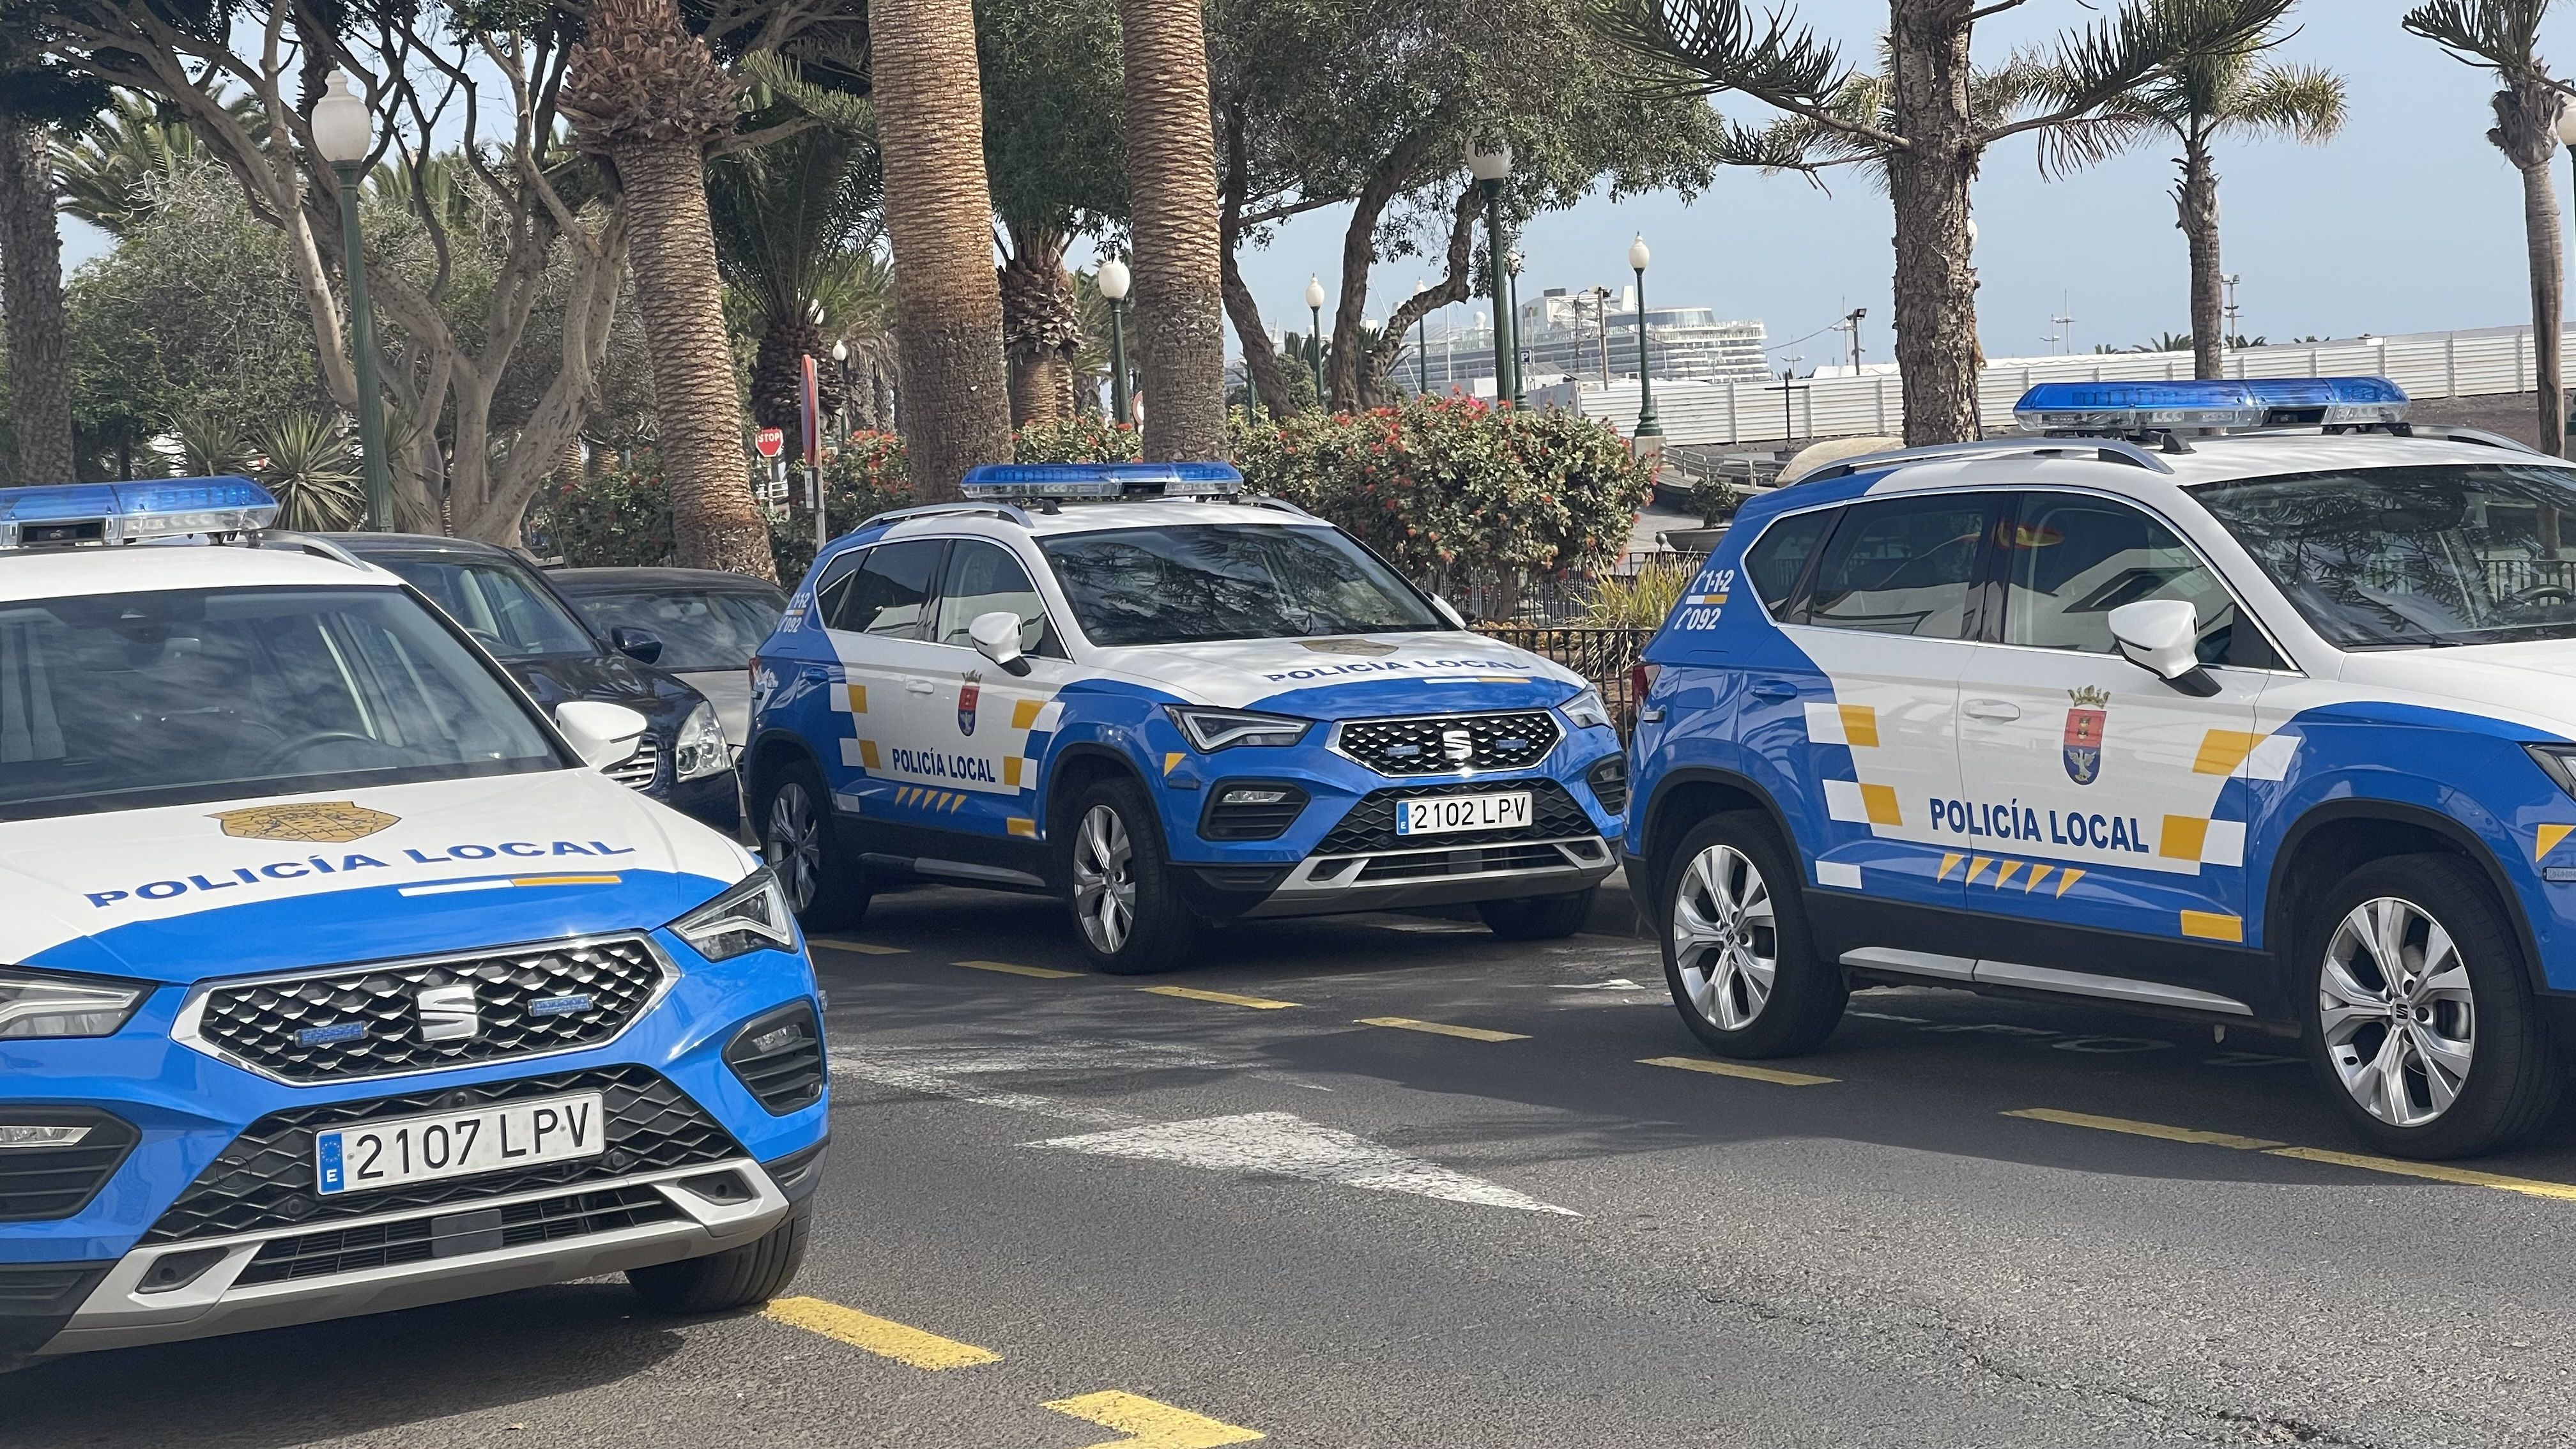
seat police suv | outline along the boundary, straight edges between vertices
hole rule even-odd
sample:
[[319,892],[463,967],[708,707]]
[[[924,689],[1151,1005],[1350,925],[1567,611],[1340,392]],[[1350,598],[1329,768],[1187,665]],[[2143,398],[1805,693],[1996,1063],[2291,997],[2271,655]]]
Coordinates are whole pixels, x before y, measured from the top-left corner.
[[1625,868],[1662,927],[1669,985],[1685,1022],[1720,1055],[1768,1057],[1812,1050],[1834,1029],[1854,985],[1920,983],[2103,1003],[2296,1037],[2339,1114],[2381,1152],[2434,1159],[2500,1148],[2543,1122],[2559,1095],[2564,1044],[2576,1040],[2576,504],[2576,469],[2496,436],[2408,427],[2403,393],[2381,378],[2034,387],[2018,407],[2029,436],[1855,458],[1750,504],[1648,649]]
[[909,879],[1053,894],[1068,902],[1082,952],[1105,972],[1148,972],[1183,964],[1200,923],[1471,902],[1497,934],[1531,939],[1574,932],[1614,861],[1627,769],[1597,691],[1560,665],[1465,630],[1459,617],[1344,532],[1278,500],[1244,497],[1230,465],[1009,465],[970,472],[963,502],[882,514],[821,553],[753,664],[753,732],[743,766],[754,821],[790,899],[810,930],[852,922],[879,888]]
[[455,622],[401,581],[324,541],[264,533],[277,505],[247,479],[215,478],[0,490],[0,959],[0,1363],[345,1316],[621,1271],[654,1306],[693,1313],[757,1302],[785,1286],[802,1258],[827,1127],[819,999],[804,948],[773,877],[747,850],[601,773],[636,752],[646,721],[620,706],[574,701],[546,715]]

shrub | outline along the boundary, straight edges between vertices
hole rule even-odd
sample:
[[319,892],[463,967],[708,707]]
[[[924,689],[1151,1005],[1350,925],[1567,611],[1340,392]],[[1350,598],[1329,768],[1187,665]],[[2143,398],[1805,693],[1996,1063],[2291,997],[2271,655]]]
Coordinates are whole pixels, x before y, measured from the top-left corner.
[[1691,506],[1700,518],[1704,527],[1713,527],[1732,516],[1745,500],[1747,492],[1729,479],[1713,475],[1706,475],[1693,480],[1690,495]]
[[559,554],[567,565],[577,567],[660,565],[669,562],[674,546],[669,501],[655,454],[641,449],[628,457],[606,461],[595,472],[552,486],[532,513],[523,532],[538,549]]
[[1141,441],[1133,426],[1112,425],[1105,416],[1079,413],[1057,422],[1029,424],[1014,433],[1014,460],[1021,463],[1047,463],[1133,461],[1141,456]]
[[1633,574],[1605,574],[1597,578],[1585,603],[1583,623],[1594,627],[1660,628],[1698,571],[1696,561],[1672,557],[1651,559]]

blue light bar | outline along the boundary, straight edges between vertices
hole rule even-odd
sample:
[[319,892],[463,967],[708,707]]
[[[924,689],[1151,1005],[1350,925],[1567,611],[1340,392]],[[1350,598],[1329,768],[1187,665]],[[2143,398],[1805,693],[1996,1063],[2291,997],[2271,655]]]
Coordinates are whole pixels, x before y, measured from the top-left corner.
[[2023,427],[2044,430],[2133,431],[2261,426],[2266,408],[2238,380],[2171,382],[2049,382],[2030,387],[2015,405],[2015,418]]
[[0,488],[0,548],[86,543],[125,543],[195,534],[241,533],[269,528],[280,510],[277,500],[259,485],[242,476]]
[[2244,388],[2267,409],[2267,422],[2278,424],[2316,423],[2325,425],[2388,424],[2403,422],[2410,401],[2402,389],[2384,377],[2357,376],[2318,378],[2262,378],[2242,380]]
[[989,464],[968,470],[961,483],[961,492],[966,498],[1003,500],[1021,499],[1099,500],[1138,496],[1173,498],[1234,495],[1242,491],[1242,474],[1231,465],[1219,462]]

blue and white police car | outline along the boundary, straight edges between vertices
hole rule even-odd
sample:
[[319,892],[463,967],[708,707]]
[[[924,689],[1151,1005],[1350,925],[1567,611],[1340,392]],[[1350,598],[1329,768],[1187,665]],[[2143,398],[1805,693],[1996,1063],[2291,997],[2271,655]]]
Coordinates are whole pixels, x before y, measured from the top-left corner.
[[2380,378],[2048,385],[2030,390],[2017,414],[2032,435],[1853,459],[1750,504],[1649,648],[1625,869],[1663,927],[1669,986],[1688,1025],[1719,1054],[1760,1058],[1811,1050],[1835,1028],[1852,985],[1916,982],[2096,1002],[2297,1036],[2340,1113],[2382,1152],[2436,1158],[2495,1149],[2540,1124],[2559,1095],[2563,1046],[2576,1034],[2576,466],[2488,434],[2407,426],[2404,394]]
[[192,480],[0,490],[0,959],[0,1362],[366,1313],[623,1270],[650,1304],[693,1312],[763,1300],[798,1269],[827,1131],[819,999],[805,950],[773,877],[747,850],[600,773],[635,750],[644,719],[618,706],[575,702],[546,718],[467,634],[395,577],[322,542],[265,532],[277,505],[246,479]]
[[1000,466],[970,472],[962,501],[883,514],[822,552],[753,665],[753,726],[743,771],[769,858],[808,929],[855,920],[878,888],[909,879],[1055,894],[1069,902],[1082,952],[1103,971],[1144,973],[1183,964],[1199,923],[1469,902],[1505,937],[1557,937],[1577,930],[1614,861],[1627,768],[1599,695],[1578,675],[1533,654],[1466,631],[1460,617],[1341,530],[1280,501],[1242,495],[1240,475],[1225,464]]

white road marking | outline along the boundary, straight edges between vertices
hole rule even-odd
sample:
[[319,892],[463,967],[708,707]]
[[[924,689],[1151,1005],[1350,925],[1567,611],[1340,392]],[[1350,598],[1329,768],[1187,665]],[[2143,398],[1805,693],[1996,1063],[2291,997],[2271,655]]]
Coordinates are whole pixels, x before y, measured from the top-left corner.
[[925,1070],[879,1059],[837,1053],[831,1061],[832,1074],[924,1094],[1100,1126],[1127,1126],[1151,1120],[1119,1109],[1075,1103],[1029,1093],[988,1089]]
[[1552,989],[1566,990],[1642,990],[1638,983],[1623,976],[1603,981],[1584,983],[1558,984]]
[[1402,1192],[1468,1204],[1580,1217],[1578,1213],[1423,1160],[1406,1157],[1357,1135],[1311,1122],[1290,1113],[1260,1112],[1139,1126],[1031,1143],[1033,1147],[1160,1161],[1235,1173],[1274,1175],[1374,1190]]

